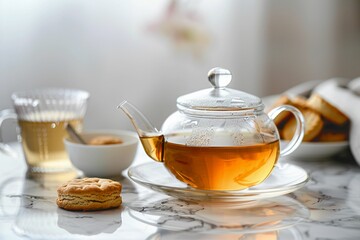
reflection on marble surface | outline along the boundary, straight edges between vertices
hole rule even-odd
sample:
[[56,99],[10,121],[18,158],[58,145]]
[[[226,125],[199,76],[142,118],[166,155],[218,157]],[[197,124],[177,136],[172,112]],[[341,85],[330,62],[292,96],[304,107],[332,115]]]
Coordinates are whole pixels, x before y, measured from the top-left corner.
[[[82,213],[66,211],[58,208],[57,213],[58,217],[57,224],[60,228],[64,229],[70,233],[75,234],[88,235],[96,235],[100,233],[112,233],[116,231],[120,227],[122,223],[121,214],[123,208],[115,209],[111,211],[106,210],[97,212],[84,212]],[[81,219],[82,223],[88,227],[86,228],[80,228],[78,225],[79,219]]]
[[[360,168],[355,163],[343,158],[337,158],[333,160],[317,162],[305,162],[280,159],[302,167],[309,173],[311,179],[305,187],[285,196],[267,199],[263,201],[248,202],[237,205],[233,203],[223,205],[217,202],[210,203],[185,201],[177,199],[148,190],[130,181],[126,176],[126,172],[116,178],[123,186],[122,196],[123,204],[121,208],[106,211],[92,212],[69,212],[58,208],[55,202],[57,186],[67,180],[78,176],[77,172],[62,174],[36,174],[26,173],[25,165],[22,159],[10,159],[0,155],[0,195],[0,239],[141,239],[239,239],[243,240],[266,239],[293,239],[312,240],[359,239],[360,233]],[[133,164],[140,164],[150,160],[143,155],[139,155]]]
[[160,230],[154,234],[148,237],[146,240],[179,240],[189,239],[206,240],[301,240],[302,238],[301,234],[298,229],[294,228],[289,228],[291,229],[286,229],[277,231],[273,231],[256,233],[248,233],[244,234],[240,233],[232,233],[234,232],[219,234],[214,234],[200,233],[171,231],[165,230]]
[[[57,208],[56,201],[57,194],[56,189],[63,182],[80,176],[78,172],[50,173],[36,173],[26,172],[24,177],[12,177],[2,182],[1,187],[1,211],[4,217],[14,216],[14,221],[11,229],[19,236],[25,236],[29,238],[40,239],[60,239],[73,238],[74,236],[81,237],[80,235],[89,236],[101,234],[101,233],[110,234],[114,233],[122,224],[122,215],[123,207],[116,209],[92,212],[72,212]],[[131,199],[136,193],[135,185],[120,175],[116,180],[121,181],[123,185],[123,194],[126,199]],[[13,202],[15,200],[19,203],[10,205],[4,202]]]
[[[314,162],[310,163],[298,162],[311,174],[311,180],[306,187],[291,194],[291,197],[303,203],[309,209],[310,213],[309,220],[296,227],[302,232],[303,240],[320,239],[360,239],[360,217],[359,212],[355,211],[351,203],[354,202],[360,203],[359,186],[356,182],[360,175],[360,169],[355,163],[347,158],[339,158],[322,162]],[[353,185],[352,181],[355,181],[356,186]]]
[[234,232],[249,233],[269,231],[273,231],[291,226],[308,217],[309,213],[307,209],[300,203],[289,197],[284,196],[263,200],[238,203],[200,202],[195,202],[187,201],[152,193],[143,197],[142,199],[132,202],[127,205],[130,209],[130,214],[138,220],[154,225],[163,229],[180,231],[216,233],[230,231]]
[[358,214],[360,215],[360,193],[359,188],[360,190],[360,174],[357,174],[353,176],[353,177],[350,181],[349,185],[348,186],[348,190],[347,203],[350,207],[353,210]]

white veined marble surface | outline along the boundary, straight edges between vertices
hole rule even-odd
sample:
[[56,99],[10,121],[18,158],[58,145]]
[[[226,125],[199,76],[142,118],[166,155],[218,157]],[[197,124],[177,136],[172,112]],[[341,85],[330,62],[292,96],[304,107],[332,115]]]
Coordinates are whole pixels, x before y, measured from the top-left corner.
[[[55,203],[57,186],[68,179],[76,177],[78,173],[48,174],[34,174],[26,173],[26,166],[22,158],[11,158],[0,153],[0,239],[226,239],[305,239],[360,239],[360,169],[351,158],[349,153],[326,161],[296,161],[289,159],[281,159],[281,161],[289,161],[306,169],[311,178],[305,187],[287,195],[255,202],[251,202],[240,204],[232,204],[189,202],[169,197],[138,186],[126,177],[126,172],[117,178],[123,185],[123,203],[122,208],[95,212],[72,212],[59,209]],[[134,164],[150,161],[140,148]],[[18,144],[12,144],[18,148]]]

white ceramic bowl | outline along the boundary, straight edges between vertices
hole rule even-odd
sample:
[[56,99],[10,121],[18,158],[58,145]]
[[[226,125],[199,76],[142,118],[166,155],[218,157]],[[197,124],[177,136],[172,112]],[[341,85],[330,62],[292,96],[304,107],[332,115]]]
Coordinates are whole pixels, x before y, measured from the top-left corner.
[[[347,141],[343,141],[341,142],[302,142],[298,148],[292,153],[288,156],[291,158],[302,159],[300,160],[311,161],[324,160],[328,159],[333,156],[340,153],[345,150],[349,147],[349,142]],[[287,145],[288,142],[284,141],[281,141],[281,145],[283,146]]]
[[[325,160],[342,152],[349,148],[349,141],[340,141],[338,142],[302,142],[299,146],[294,152],[289,155],[289,159],[290,158],[300,159],[306,161],[314,161]],[[313,81],[309,83],[309,85],[305,84],[292,89],[291,89],[290,93],[295,94],[295,95],[299,93],[304,92],[310,87],[312,87],[312,84],[316,84],[320,81]],[[265,109],[268,111],[271,106],[281,95],[273,95],[263,98],[263,102],[265,105]],[[281,140],[281,144],[282,148],[286,146],[287,141]]]
[[136,133],[131,131],[117,130],[96,130],[92,131],[87,131],[81,134],[85,141],[88,141],[94,137],[99,136],[113,136],[119,138],[124,142],[120,144],[102,145],[86,145],[75,142],[68,138],[64,140],[65,146],[72,164],[78,169],[82,171],[86,176],[97,177],[102,177],[117,176],[121,175],[121,172],[130,166],[134,159],[137,151],[138,143],[138,137]]

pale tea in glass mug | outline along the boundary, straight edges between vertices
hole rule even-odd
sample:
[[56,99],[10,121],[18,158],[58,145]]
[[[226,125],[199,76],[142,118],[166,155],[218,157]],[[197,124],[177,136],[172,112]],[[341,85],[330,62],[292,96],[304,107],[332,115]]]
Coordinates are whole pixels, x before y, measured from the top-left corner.
[[[14,110],[4,110],[0,112],[0,124],[6,119],[17,119],[20,130],[20,138],[26,162],[30,171],[39,172],[53,172],[69,170],[72,166],[65,149],[63,139],[68,136],[66,129],[67,125],[71,124],[74,129],[81,131],[83,124],[83,120],[86,110],[89,93],[81,90],[67,89],[39,89],[13,93],[11,97],[13,101]],[[3,150],[9,147],[2,143]]]

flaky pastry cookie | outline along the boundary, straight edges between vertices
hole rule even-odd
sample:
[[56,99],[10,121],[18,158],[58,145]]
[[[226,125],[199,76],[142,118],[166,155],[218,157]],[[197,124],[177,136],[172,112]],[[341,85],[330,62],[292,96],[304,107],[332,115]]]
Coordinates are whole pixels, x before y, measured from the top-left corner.
[[[310,109],[302,108],[298,109],[301,111],[304,117],[305,121],[305,131],[303,141],[310,141],[316,138],[320,133],[323,127],[324,123],[322,119],[321,118],[320,114]],[[295,132],[296,126],[296,119],[293,117],[287,122],[286,123],[281,131],[281,135],[283,139],[287,140],[291,140]]]
[[[272,106],[271,109],[273,109],[279,106],[283,105],[287,105],[291,104],[291,102],[290,98],[286,95],[281,95]],[[274,119],[274,123],[278,126],[280,125],[291,116],[291,113],[287,111],[283,111]]]
[[307,107],[316,111],[322,115],[323,117],[331,122],[339,125],[343,124],[349,120],[349,118],[337,108],[321,97],[320,95],[316,94],[312,94],[310,98],[308,99],[307,103]]
[[119,207],[121,205],[122,201],[120,194],[122,187],[120,183],[109,179],[93,178],[85,178],[81,179],[75,179],[63,184],[58,188],[57,193],[58,193],[57,204],[59,207],[67,210],[80,211],[89,211],[100,210]]

